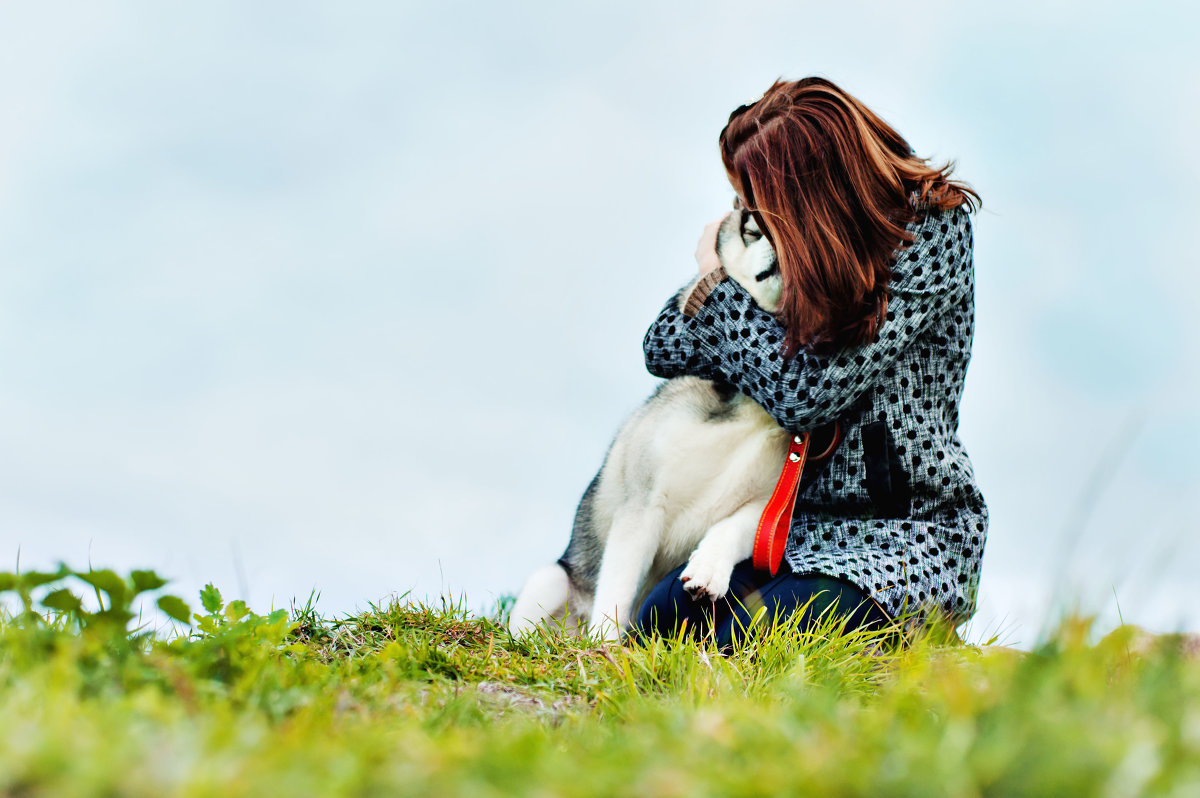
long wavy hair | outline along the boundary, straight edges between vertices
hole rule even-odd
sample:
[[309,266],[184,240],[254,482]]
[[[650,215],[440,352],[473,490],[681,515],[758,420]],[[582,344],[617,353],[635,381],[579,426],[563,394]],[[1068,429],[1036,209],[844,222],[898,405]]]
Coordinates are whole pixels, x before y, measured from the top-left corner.
[[936,167],[916,155],[902,136],[858,100],[823,77],[810,77],[788,82],[777,79],[759,100],[734,110],[719,137],[721,155],[732,186],[776,249],[783,282],[780,320],[786,329],[783,353],[792,357],[802,348],[818,353],[875,340],[887,313],[887,288],[895,253],[913,242],[904,227],[929,209],[952,209],[965,204],[972,212],[980,207],[980,196],[966,184],[950,179],[954,161]]

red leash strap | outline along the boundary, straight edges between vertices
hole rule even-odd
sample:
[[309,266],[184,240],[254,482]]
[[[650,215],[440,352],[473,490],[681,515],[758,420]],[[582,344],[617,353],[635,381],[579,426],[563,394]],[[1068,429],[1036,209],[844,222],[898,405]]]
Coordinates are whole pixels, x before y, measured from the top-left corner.
[[752,559],[755,569],[768,570],[773,577],[778,571],[786,544],[799,481],[804,467],[810,436],[808,432],[792,438],[781,475],[760,519],[754,543]]
[[[768,570],[772,576],[776,575],[782,560],[790,529],[793,511],[798,492],[798,487],[808,452],[810,434],[806,432],[792,438],[780,477],[774,491],[763,512],[757,530],[752,553],[752,562],[755,569]],[[832,441],[827,449],[813,458],[818,460],[829,456],[840,441],[840,425],[835,425]]]

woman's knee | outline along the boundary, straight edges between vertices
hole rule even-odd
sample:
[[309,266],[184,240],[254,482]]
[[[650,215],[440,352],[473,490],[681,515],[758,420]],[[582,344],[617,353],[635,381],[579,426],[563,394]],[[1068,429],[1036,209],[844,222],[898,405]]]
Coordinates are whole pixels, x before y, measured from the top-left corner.
[[676,630],[683,618],[691,615],[691,601],[678,577],[685,566],[680,566],[656,583],[642,603],[634,620],[633,629],[635,633],[647,634],[670,635]]
[[682,565],[670,572],[653,587],[640,607],[633,624],[635,633],[647,634],[652,633],[666,637],[675,636],[686,622],[688,632],[693,636],[698,636],[714,623],[720,625],[731,612],[742,606],[742,598],[757,589],[764,581],[764,574],[755,570],[749,559],[737,564],[732,571],[728,594],[715,602],[693,599],[679,578],[686,566]]
[[741,606],[735,607],[728,620],[718,631],[718,642],[723,646],[732,645],[748,636],[757,624],[767,626],[785,620],[799,612],[803,616],[797,620],[799,628],[809,630],[818,622],[831,618],[845,618],[847,630],[868,627],[881,628],[889,622],[887,615],[856,586],[844,580],[820,575],[796,575],[788,573],[780,576],[763,585],[758,591],[747,596]]

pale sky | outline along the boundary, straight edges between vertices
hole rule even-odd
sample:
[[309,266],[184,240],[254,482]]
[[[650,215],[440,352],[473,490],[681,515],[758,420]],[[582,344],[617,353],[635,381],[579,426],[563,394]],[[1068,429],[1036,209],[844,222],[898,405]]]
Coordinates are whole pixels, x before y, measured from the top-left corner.
[[264,610],[319,589],[326,612],[343,613],[396,593],[434,600],[449,592],[484,610],[565,547],[576,503],[621,421],[656,385],[642,363],[641,338],[664,300],[693,274],[696,237],[731,201],[715,142],[727,114],[780,77],[825,76],[847,88],[895,126],[924,157],[952,159],[985,201],[976,225],[977,331],[959,428],[991,512],[979,612],[968,634],[1026,645],[1067,606],[1160,629],[1200,628],[1195,592],[1200,550],[1192,499],[1200,492],[1199,331],[1192,321],[1200,280],[1193,222],[1200,212],[1200,14],[1186,3],[841,3],[395,4],[227,3],[179,5],[147,2],[0,4],[0,559],[3,568],[68,564],[159,569],[188,600],[208,581]]

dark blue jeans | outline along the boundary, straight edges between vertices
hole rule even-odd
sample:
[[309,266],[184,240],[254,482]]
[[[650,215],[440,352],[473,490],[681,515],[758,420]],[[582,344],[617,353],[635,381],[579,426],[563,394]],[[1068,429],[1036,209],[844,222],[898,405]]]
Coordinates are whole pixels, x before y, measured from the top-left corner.
[[634,636],[655,634],[670,637],[676,636],[683,621],[687,620],[687,630],[695,638],[702,637],[713,627],[717,645],[723,650],[731,649],[735,636],[744,640],[754,616],[762,606],[767,607],[764,619],[768,624],[774,618],[789,615],[809,603],[800,627],[808,628],[813,621],[829,613],[847,618],[846,629],[881,628],[891,620],[881,607],[853,583],[833,577],[815,574],[795,575],[784,561],[775,577],[764,571],[756,570],[748,559],[737,564],[732,572],[728,594],[718,601],[694,601],[679,578],[685,566],[675,569],[655,585],[643,603],[634,622],[632,632]]

